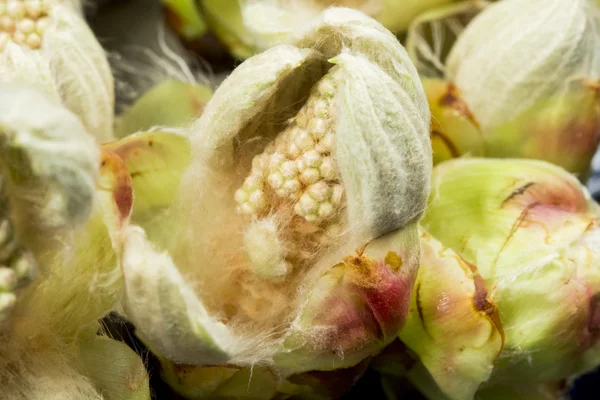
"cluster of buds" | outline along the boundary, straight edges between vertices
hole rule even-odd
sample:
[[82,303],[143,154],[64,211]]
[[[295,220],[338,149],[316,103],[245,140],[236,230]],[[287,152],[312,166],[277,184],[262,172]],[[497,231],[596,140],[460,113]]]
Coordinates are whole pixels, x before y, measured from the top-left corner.
[[[584,24],[580,36],[566,34],[548,54],[565,47],[580,55],[557,77],[555,86],[492,122],[467,92],[469,65],[473,65],[489,34],[476,41],[476,27],[498,29],[486,18],[510,15],[524,0],[509,0],[486,8],[459,37],[445,69],[452,82],[424,80],[430,108],[424,105],[418,76],[406,53],[391,34],[372,19],[346,9],[329,9],[302,28],[278,29],[279,18],[290,20],[283,3],[249,2],[232,7],[220,2],[220,12],[244,21],[255,46],[269,49],[241,63],[216,91],[198,121],[187,131],[156,131],[130,136],[106,147],[122,158],[131,174],[138,207],[133,209],[135,225],[124,229],[121,259],[125,284],[124,310],[143,342],[161,358],[163,378],[179,393],[188,398],[336,397],[329,383],[346,377],[352,382],[365,371],[369,359],[388,345],[402,344],[410,364],[397,371],[398,361],[386,350],[375,363],[387,373],[402,375],[430,399],[468,400],[503,395],[557,395],[563,380],[597,366],[599,273],[595,206],[578,181],[558,167],[538,161],[461,160],[442,162],[463,154],[509,156],[508,146],[495,146],[527,130],[519,124],[530,118],[528,128],[551,115],[559,122],[588,118],[595,110],[595,93],[562,84],[581,71],[593,73],[594,18],[580,19],[582,10],[591,11],[589,2],[550,3],[548,15]],[[429,128],[437,162],[429,204],[423,202],[428,189],[429,142],[423,139],[421,128]],[[581,115],[563,107],[570,98],[586,99]],[[586,160],[569,163],[551,159],[573,171],[581,171]],[[503,89],[516,93],[529,84],[515,80]],[[299,16],[313,18],[321,10],[315,2],[312,12],[298,11]],[[534,40],[525,36],[514,39],[525,48]],[[481,101],[482,107],[506,104],[500,101]],[[549,17],[545,36],[556,21]],[[525,82],[540,82],[533,74]],[[524,244],[534,249],[524,256]],[[427,208],[420,229],[416,225]],[[560,338],[548,333],[561,330]],[[205,12],[213,6],[203,1]]]
[[[115,281],[115,254],[118,232],[126,223],[131,205],[131,190],[128,172],[118,157],[101,152],[95,140],[86,130],[77,116],[56,103],[41,91],[26,85],[4,84],[0,86],[0,167],[1,174],[0,263],[0,391],[5,398],[13,400],[41,399],[52,393],[64,399],[100,399],[100,391],[109,396],[118,395],[129,392],[149,396],[147,377],[141,359],[123,343],[94,336],[99,328],[98,319],[114,307],[119,291],[119,280]],[[119,374],[130,377],[135,389],[126,389],[126,380],[119,378]],[[81,355],[89,355],[93,361]]]
[[[65,400],[151,399],[145,363],[130,347],[103,334],[99,320],[116,309],[135,326],[135,334],[158,359],[162,378],[180,395],[191,399],[334,399],[351,387],[371,365],[380,372],[389,395],[410,383],[431,400],[558,399],[568,380],[600,365],[600,208],[581,184],[600,139],[600,46],[600,11],[593,0],[515,0],[463,2],[444,0],[267,1],[165,0],[169,20],[192,42],[210,26],[235,56],[244,59],[214,91],[195,82],[191,71],[184,80],[160,81],[115,118],[113,80],[105,53],[83,18],[80,0],[0,0],[0,83],[0,113],[0,393],[11,400],[42,400],[50,393]],[[433,23],[456,13],[466,14],[452,49],[442,44],[444,80],[422,76],[395,34],[420,25],[423,42],[440,36]]]
[[436,162],[464,155],[470,155],[503,158],[510,157],[539,159],[551,162],[579,175],[583,182],[588,176],[591,160],[600,141],[600,108],[598,104],[598,84],[600,77],[599,47],[600,39],[600,9],[590,0],[563,1],[506,0],[486,7],[466,28],[459,36],[446,61],[445,80],[425,79],[425,85],[435,122],[432,132]]
[[259,216],[267,211],[267,199],[271,192],[279,198],[293,200],[295,213],[310,222],[322,221],[333,216],[342,204],[343,191],[337,166],[333,157],[335,137],[334,128],[335,109],[334,105],[335,85],[330,77],[319,82],[309,100],[293,119],[288,127],[267,146],[264,152],[254,158],[249,176],[245,179],[242,187],[236,191],[235,198],[239,204],[238,211],[245,214]]

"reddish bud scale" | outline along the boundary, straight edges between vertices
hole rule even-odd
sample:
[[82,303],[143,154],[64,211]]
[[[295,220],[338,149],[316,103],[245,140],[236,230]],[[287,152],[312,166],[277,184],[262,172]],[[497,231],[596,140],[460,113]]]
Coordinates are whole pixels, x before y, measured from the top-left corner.
[[115,182],[111,182],[113,188],[112,191],[113,200],[118,210],[121,220],[126,221],[131,213],[133,206],[133,199],[132,180],[126,165],[118,155],[110,151],[103,149],[101,155],[101,176],[109,176]]
[[318,340],[318,346],[327,349],[335,348],[343,352],[354,350],[374,341],[384,341],[398,332],[405,323],[410,303],[411,285],[412,280],[405,274],[394,272],[395,267],[387,264],[383,261],[373,261],[363,256],[354,256],[346,258],[345,263],[339,264],[333,268],[344,268],[353,267],[349,274],[345,276],[325,303],[320,306],[319,311],[315,318],[314,324],[318,326],[328,326],[327,334]]
[[393,272],[393,267],[381,261],[376,264],[377,272],[381,277],[379,285],[375,288],[357,288],[361,291],[365,302],[378,322],[384,337],[388,337],[393,335],[401,329],[405,322],[408,315],[408,311],[410,304],[410,299],[412,280],[407,274]]

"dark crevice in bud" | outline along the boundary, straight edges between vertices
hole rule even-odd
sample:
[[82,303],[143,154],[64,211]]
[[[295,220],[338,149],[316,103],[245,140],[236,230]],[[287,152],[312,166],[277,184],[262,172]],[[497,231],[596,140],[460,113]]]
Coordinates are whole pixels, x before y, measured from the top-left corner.
[[428,330],[425,322],[423,310],[421,302],[421,284],[419,281],[415,287],[416,299],[416,305],[419,317],[419,319],[422,325],[423,329],[432,340],[433,338],[431,334],[430,334]]
[[[186,49],[195,53],[209,63],[214,73],[228,72],[236,67],[236,59],[230,55],[226,45],[222,43],[214,33],[210,32],[205,32],[202,36],[191,38],[186,38],[179,34],[179,38]],[[170,7],[162,6],[165,24],[177,33],[184,30],[184,23],[179,15],[169,9]]]
[[377,367],[381,362],[387,358],[392,358],[396,362],[400,364],[406,371],[410,371],[415,365],[418,361],[418,357],[416,357],[402,341],[397,339],[386,347],[383,351],[373,363],[373,367],[377,370]]
[[440,98],[439,103],[441,106],[450,108],[457,111],[461,115],[471,122],[477,129],[481,129],[479,124],[470,110],[468,106],[460,97],[459,90],[453,83],[448,84],[448,89],[446,93]]
[[453,158],[457,158],[461,155],[459,151],[449,137],[444,134],[441,130],[434,128],[431,131],[430,135],[432,140],[436,138],[440,139],[444,144],[447,148]]
[[495,276],[495,271],[497,263],[502,253],[516,233],[518,229],[522,227],[524,221],[526,221],[530,211],[536,207],[541,205],[543,203],[535,202],[526,206],[519,215],[513,224],[506,238],[494,260],[492,264],[493,269],[490,276]]
[[488,301],[487,296],[487,289],[486,289],[482,278],[479,274],[474,277],[475,293],[472,299],[473,308],[476,311],[485,313],[486,315],[490,315],[494,312],[495,308],[493,304]]
[[589,209],[589,205],[587,200],[581,191],[579,183],[564,179],[556,180],[553,179],[534,182],[528,182],[514,190],[500,205],[501,208],[511,204],[521,208],[528,212],[537,207],[542,207],[545,209],[553,209],[569,213],[586,213]]
[[501,349],[504,345],[505,339],[505,335],[498,308],[488,299],[488,291],[484,279],[479,273],[474,276],[475,293],[472,300],[473,307],[475,311],[482,312],[488,317],[500,334],[502,344]]
[[327,72],[330,67],[323,58],[313,57],[307,61],[305,66],[297,68],[278,84],[278,88],[267,106],[243,127],[236,138],[236,156],[247,155],[249,164],[254,156],[262,152],[269,143],[286,128],[291,118],[297,115],[308,99],[312,89],[316,84]]
[[353,387],[366,371],[372,359],[369,357],[353,367],[331,371],[312,371],[290,376],[288,380],[293,383],[301,385],[306,385],[310,387],[312,393],[322,395],[328,398],[337,398],[341,396]]
[[468,266],[473,274],[473,280],[475,288],[475,292],[472,299],[472,304],[475,311],[484,313],[494,325],[500,334],[502,343],[502,347],[504,346],[505,336],[498,308],[489,300],[488,296],[489,292],[483,276],[478,271],[477,267],[460,256],[459,257],[461,262]]
[[508,202],[514,198],[521,195],[527,191],[530,187],[536,184],[535,182],[529,182],[525,184],[514,190],[502,203],[502,207]]

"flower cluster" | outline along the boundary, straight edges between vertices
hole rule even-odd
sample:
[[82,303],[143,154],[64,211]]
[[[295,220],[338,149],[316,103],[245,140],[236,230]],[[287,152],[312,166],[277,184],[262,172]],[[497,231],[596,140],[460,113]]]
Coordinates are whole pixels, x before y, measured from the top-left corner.
[[[416,390],[430,400],[561,399],[574,379],[600,366],[600,208],[583,184],[600,140],[600,10],[596,0],[411,1],[175,0],[128,2],[61,0],[0,0],[0,397],[10,400],[144,400],[163,398],[259,400],[308,399],[333,400],[352,390],[367,371],[380,378],[382,393],[398,399]],[[120,36],[117,22],[136,16]],[[206,61],[226,76],[206,72]],[[166,384],[152,387],[149,372]],[[111,37],[105,37],[103,21],[110,21]],[[207,58],[195,64],[192,50]]]

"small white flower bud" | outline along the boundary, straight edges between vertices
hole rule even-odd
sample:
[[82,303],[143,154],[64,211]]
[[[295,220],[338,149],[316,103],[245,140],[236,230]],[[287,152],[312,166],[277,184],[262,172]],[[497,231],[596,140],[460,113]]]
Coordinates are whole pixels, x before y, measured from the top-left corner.
[[6,2],[5,12],[0,14],[0,82],[16,82],[35,85],[79,116],[88,130],[100,141],[109,141],[113,136],[114,94],[112,74],[105,53],[81,15],[77,1],[19,1]]

